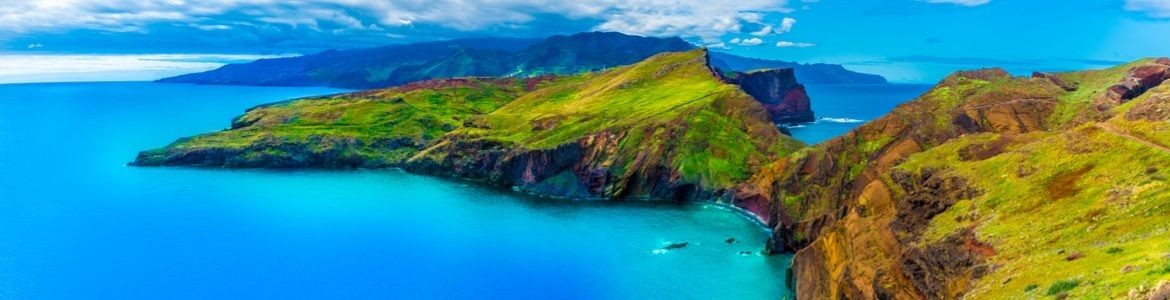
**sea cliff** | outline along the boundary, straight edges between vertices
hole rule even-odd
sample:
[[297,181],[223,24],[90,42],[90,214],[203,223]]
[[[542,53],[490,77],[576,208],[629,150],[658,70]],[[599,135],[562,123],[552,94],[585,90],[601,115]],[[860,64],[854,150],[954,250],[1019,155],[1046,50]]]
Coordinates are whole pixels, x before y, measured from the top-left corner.
[[420,82],[402,87],[278,103],[255,108],[233,121],[231,129],[180,140],[166,147],[140,153],[134,165],[192,165],[210,167],[400,167],[415,172],[472,179],[541,195],[582,199],[711,201],[726,203],[753,213],[773,229],[769,249],[794,252],[794,288],[799,299],[1113,298],[1154,299],[1170,292],[1170,233],[1164,225],[1170,222],[1170,101],[1170,59],[1147,59],[1108,69],[1017,77],[995,68],[953,73],[925,94],[840,137],[808,147],[780,133],[775,122],[812,116],[807,97],[788,71],[765,71],[725,76],[712,68],[706,50],[656,55],[638,63],[601,72],[522,79],[470,78]]

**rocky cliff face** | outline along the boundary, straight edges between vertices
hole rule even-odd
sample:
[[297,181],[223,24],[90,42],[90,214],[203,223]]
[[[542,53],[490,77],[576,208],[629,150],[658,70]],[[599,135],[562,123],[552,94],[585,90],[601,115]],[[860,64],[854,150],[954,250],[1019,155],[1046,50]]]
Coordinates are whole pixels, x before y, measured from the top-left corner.
[[779,124],[807,123],[815,121],[814,114],[811,108],[810,100],[803,85],[797,82],[793,69],[771,69],[744,73],[736,72],[724,80],[740,86],[743,90],[763,104],[772,120]]
[[[1031,78],[1012,77],[999,68],[955,73],[918,99],[899,106],[894,112],[835,139],[767,165],[737,189],[733,202],[765,217],[774,230],[773,248],[795,251],[796,295],[802,299],[955,299],[975,294],[993,298],[1034,294],[1066,295],[1070,292],[1047,286],[1070,285],[1112,276],[1089,272],[1079,278],[1049,278],[1056,274],[1067,274],[1076,268],[1119,264],[1105,256],[1091,263],[1076,261],[1084,254],[1072,255],[1072,248],[1111,242],[1109,235],[1070,238],[1065,228],[1028,226],[1038,219],[1020,208],[1004,209],[1001,201],[1029,202],[1027,210],[1080,210],[1056,204],[1059,198],[1099,199],[1076,186],[1077,180],[1094,169],[1093,164],[1113,164],[1118,159],[1105,159],[1126,139],[1141,131],[1112,136],[1093,129],[1123,126],[1158,132],[1170,131],[1167,125],[1135,125],[1124,122],[1116,109],[1097,117],[1119,123],[1094,125],[1093,118],[1072,117],[1091,113],[1087,105],[1099,97],[1118,95],[1115,83],[1143,93],[1126,96],[1138,104],[1117,108],[1130,110],[1137,120],[1158,119],[1161,95],[1161,81],[1139,79],[1156,77],[1162,61],[1145,61],[1108,70],[1057,74],[1039,74]],[[1091,218],[1102,224],[1157,222],[1158,216],[1137,221],[1123,217],[1126,213],[1096,211]],[[1156,283],[1159,276],[1126,273],[1124,289]],[[1084,287],[1071,293],[1093,297],[1110,289]],[[1157,134],[1148,133],[1150,146],[1140,151],[1157,152]],[[1050,237],[1050,244],[1040,246],[1028,241],[1035,235]],[[1039,256],[1066,253],[1051,262],[1034,262]],[[1123,186],[1125,175],[1102,179]],[[1075,170],[1054,167],[1061,164],[1089,165]],[[1133,159],[1153,163],[1170,160],[1164,157]],[[1027,190],[1048,185],[1046,194]],[[1140,265],[1146,262],[1131,259],[1124,264]],[[1151,206],[1163,200],[1147,200]],[[1167,196],[1164,190],[1153,195]]]

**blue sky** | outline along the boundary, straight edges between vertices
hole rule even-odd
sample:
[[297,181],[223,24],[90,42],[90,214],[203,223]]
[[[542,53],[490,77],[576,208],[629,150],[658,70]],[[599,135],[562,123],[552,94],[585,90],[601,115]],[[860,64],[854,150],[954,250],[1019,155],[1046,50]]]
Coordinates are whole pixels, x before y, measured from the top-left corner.
[[[193,54],[217,60],[194,62],[171,56],[164,60],[176,64],[160,67],[173,73],[244,55],[282,55],[398,43],[481,36],[534,37],[597,30],[652,36],[680,36],[691,42],[746,56],[806,62],[840,63],[851,69],[881,74],[901,82],[932,82],[954,70],[1000,65],[1018,74],[1033,70],[1069,70],[1103,66],[1144,57],[1170,55],[1170,44],[1163,38],[1170,35],[1170,0],[1023,1],[1019,0],[700,0],[591,0],[569,1],[509,0],[317,0],[295,1],[261,0],[0,0],[0,57],[0,64],[14,66],[13,59],[57,55],[99,54],[108,57],[129,54]],[[237,54],[231,57],[206,54]]]

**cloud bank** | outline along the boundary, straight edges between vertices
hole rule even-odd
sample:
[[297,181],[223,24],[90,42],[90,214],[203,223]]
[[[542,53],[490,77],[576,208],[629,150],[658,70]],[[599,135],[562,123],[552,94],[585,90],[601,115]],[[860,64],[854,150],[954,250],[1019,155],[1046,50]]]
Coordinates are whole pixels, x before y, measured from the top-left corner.
[[119,33],[249,31],[253,40],[279,39],[282,32],[315,33],[329,35],[355,34],[372,39],[388,39],[442,32],[476,32],[515,31],[535,27],[576,26],[575,30],[587,29],[650,36],[678,36],[714,43],[725,34],[751,31],[764,35],[771,32],[782,33],[788,31],[795,19],[771,20],[778,23],[775,30],[766,18],[769,14],[790,12],[788,0],[745,0],[716,3],[693,0],[591,0],[569,1],[515,0],[317,0],[295,1],[261,0],[210,0],[192,1],[170,0],[58,0],[48,1],[0,0],[0,40],[38,34],[77,31]]

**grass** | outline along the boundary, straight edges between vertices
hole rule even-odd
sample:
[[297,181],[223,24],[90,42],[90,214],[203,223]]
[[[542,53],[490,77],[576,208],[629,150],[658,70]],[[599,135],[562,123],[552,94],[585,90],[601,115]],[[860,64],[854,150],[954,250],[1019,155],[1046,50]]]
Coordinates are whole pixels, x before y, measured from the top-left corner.
[[[961,230],[974,229],[978,238],[994,247],[996,254],[988,260],[999,268],[976,282],[966,297],[995,299],[1019,297],[1018,292],[1038,289],[1036,282],[1049,282],[1048,295],[1068,294],[1072,298],[1122,298],[1132,289],[1170,279],[1170,233],[1165,224],[1170,224],[1170,188],[1166,179],[1170,163],[1170,153],[1089,124],[1067,124],[1103,89],[1119,80],[1135,63],[1104,70],[1061,74],[1066,81],[1079,83],[1080,88],[1073,92],[1055,91],[1059,102],[1049,121],[1053,130],[1014,135],[1003,153],[981,160],[963,161],[959,154],[964,147],[991,143],[1003,137],[999,134],[987,133],[962,136],[913,155],[896,168],[916,173],[926,168],[942,169],[948,175],[966,178],[983,193],[973,199],[960,201],[932,219],[919,243],[931,244]],[[1160,122],[1126,121],[1120,114],[1147,98],[1148,94],[1115,109],[1119,116],[1107,121],[1128,134],[1157,144],[1170,143],[1170,127]],[[1072,252],[1085,253],[1084,257],[1069,262],[1065,257]],[[977,83],[982,88],[997,88],[993,82]],[[1170,93],[1170,88],[1162,87],[1151,93]],[[981,91],[969,91],[967,97],[980,97]]]
[[[165,148],[146,151],[145,160],[164,160],[171,155],[201,151],[224,150],[239,152],[236,157],[251,161],[261,161],[267,158],[287,158],[302,155],[335,155],[339,153],[360,157],[376,165],[393,165],[403,162],[424,145],[459,127],[471,117],[492,112],[526,92],[524,80],[515,79],[466,79],[439,82],[431,85],[411,86],[286,101],[258,106],[233,120],[232,129],[181,139]],[[278,149],[294,146],[308,153],[291,153]]]
[[724,83],[713,74],[706,64],[705,49],[686,52],[661,54],[636,64],[600,73],[590,73],[575,77],[562,83],[526,94],[486,116],[488,126],[481,128],[462,128],[453,132],[452,136],[487,140],[526,150],[549,149],[577,141],[587,136],[603,133],[617,134],[620,139],[610,170],[622,175],[637,171],[633,165],[638,157],[647,157],[679,171],[685,181],[708,187],[728,188],[748,178],[760,164],[803,146],[798,142],[781,135],[762,110],[758,103],[735,86]]
[[1080,282],[1076,280],[1062,280],[1054,283],[1047,290],[1046,294],[1052,296],[1059,295],[1070,291],[1080,285]]
[[1133,67],[1149,62],[1149,58],[1117,66],[1099,70],[1071,72],[1057,74],[1058,78],[1069,84],[1075,84],[1078,88],[1074,91],[1062,94],[1059,98],[1060,101],[1055,111],[1048,121],[1055,127],[1070,123],[1082,111],[1088,108],[1094,98],[1104,95],[1108,87],[1116,83]]
[[[1088,124],[1064,133],[1035,133],[1019,140],[1033,140],[1009,147],[1006,153],[985,160],[964,162],[958,159],[958,152],[964,145],[989,141],[997,136],[990,134],[969,136],[913,156],[899,167],[911,171],[927,167],[945,168],[950,173],[970,179],[984,194],[974,199],[960,202],[932,220],[923,239],[929,243],[965,228],[975,228],[980,239],[991,243],[998,254],[993,258],[1002,267],[981,280],[971,295],[984,298],[1003,298],[1025,288],[1025,281],[1057,281],[1056,276],[1077,276],[1096,283],[1073,292],[1075,296],[1089,298],[1112,298],[1132,287],[1151,284],[1168,277],[1163,274],[1151,276],[1138,272],[1122,272],[1125,267],[1153,268],[1164,263],[1170,250],[1170,234],[1164,224],[1170,224],[1170,188],[1164,180],[1157,180],[1145,170],[1152,165],[1170,165],[1170,154],[1107,133]],[[1084,251],[1096,249],[1109,255],[1089,255],[1074,261],[1066,261],[1059,251]],[[1021,166],[1034,166],[1036,173],[1020,176],[1016,170]],[[1048,190],[1053,184],[1060,185],[1060,192],[1054,194]],[[1154,175],[1166,172],[1157,169]]]

